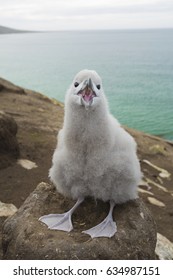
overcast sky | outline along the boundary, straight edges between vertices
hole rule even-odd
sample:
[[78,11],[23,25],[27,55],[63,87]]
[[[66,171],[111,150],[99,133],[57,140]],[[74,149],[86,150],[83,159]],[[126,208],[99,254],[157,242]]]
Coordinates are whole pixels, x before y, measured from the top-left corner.
[[36,30],[50,30],[95,29],[117,29],[140,28],[162,28],[173,27],[173,0],[46,0],[0,0],[0,25],[21,29]]

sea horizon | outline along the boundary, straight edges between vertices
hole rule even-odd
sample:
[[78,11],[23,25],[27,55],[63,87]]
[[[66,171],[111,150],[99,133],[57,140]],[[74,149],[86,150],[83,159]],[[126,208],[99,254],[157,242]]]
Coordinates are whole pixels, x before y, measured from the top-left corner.
[[[106,29],[102,28],[82,29],[54,29],[56,30],[50,29],[45,29],[41,30],[35,29],[23,29],[5,25],[0,25],[0,27],[1,27],[13,30],[21,31],[23,32],[19,34],[23,34],[25,32],[34,32],[32,33],[39,32],[60,32],[80,32],[104,31],[102,32],[109,31],[142,31],[147,30],[145,31],[165,30],[173,30],[173,27],[170,26],[166,27],[142,27],[136,28],[138,27],[132,28],[133,27],[125,28],[104,28]],[[0,34],[1,36],[1,32]],[[12,34],[11,32],[10,34]],[[2,35],[4,35],[3,33]]]

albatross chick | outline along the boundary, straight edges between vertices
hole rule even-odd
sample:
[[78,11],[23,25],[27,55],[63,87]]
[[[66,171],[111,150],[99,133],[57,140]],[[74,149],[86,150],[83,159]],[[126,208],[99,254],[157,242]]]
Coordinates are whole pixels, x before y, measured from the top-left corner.
[[67,212],[63,214],[51,214],[43,216],[39,219],[51,229],[61,230],[69,232],[73,229],[71,216],[80,203],[81,204],[85,197],[90,196],[105,202],[110,201],[110,210],[107,217],[98,225],[83,232],[93,237],[111,237],[116,233],[117,229],[116,223],[113,219],[112,215],[114,206],[137,198],[137,187],[141,179],[141,174],[139,162],[136,153],[136,144],[133,138],[122,128],[117,120],[110,114],[106,98],[104,93],[101,79],[95,71],[91,70],[81,70],[75,77],[66,95],[65,104],[65,114],[63,127],[58,134],[58,143],[53,156],[53,163],[49,173],[50,178],[59,193],[77,200],[76,204]]

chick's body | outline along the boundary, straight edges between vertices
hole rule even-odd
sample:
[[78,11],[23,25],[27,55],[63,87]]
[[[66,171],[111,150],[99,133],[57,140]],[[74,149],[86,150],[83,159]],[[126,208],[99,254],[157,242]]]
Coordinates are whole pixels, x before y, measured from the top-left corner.
[[[81,197],[91,196],[96,199],[100,199],[104,201],[112,200],[116,203],[122,203],[137,197],[137,187],[141,178],[141,174],[139,162],[136,153],[136,144],[133,138],[123,129],[115,118],[110,114],[105,96],[101,85],[99,93],[94,99],[92,106],[84,106],[85,101],[80,103],[80,96],[73,94],[75,90],[73,83],[66,94],[65,109],[65,117],[63,127],[58,136],[58,144],[53,156],[53,163],[49,174],[52,181],[59,192],[67,196],[77,199]],[[91,79],[96,84],[101,84],[100,78],[95,71],[87,71],[82,79]],[[76,77],[74,81],[80,79]]]

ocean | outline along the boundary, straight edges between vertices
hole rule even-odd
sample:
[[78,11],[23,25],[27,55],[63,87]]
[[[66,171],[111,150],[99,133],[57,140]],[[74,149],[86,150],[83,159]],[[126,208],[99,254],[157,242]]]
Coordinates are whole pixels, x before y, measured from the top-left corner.
[[164,29],[162,30],[145,30],[89,31],[68,31],[18,34],[0,35],[0,77],[4,78],[20,86],[41,92],[46,95],[57,99],[63,101],[66,92],[76,73],[83,69],[95,69],[103,79],[103,87],[109,103],[111,113],[124,125],[155,135],[171,140],[173,140],[173,29]]

